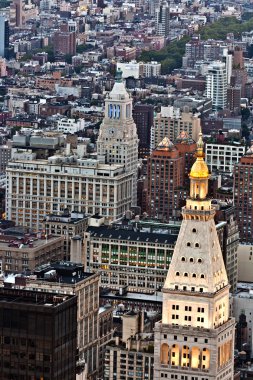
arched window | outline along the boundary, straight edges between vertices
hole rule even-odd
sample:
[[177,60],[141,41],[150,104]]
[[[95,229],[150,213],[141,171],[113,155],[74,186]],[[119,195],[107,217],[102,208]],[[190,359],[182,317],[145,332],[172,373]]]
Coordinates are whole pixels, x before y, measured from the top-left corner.
[[195,243],[195,247],[198,248],[199,248],[199,243]]
[[181,259],[182,262],[185,262],[186,260],[185,256],[184,258],[183,256]]
[[192,231],[194,233],[198,232],[197,231],[196,228],[193,228]]
[[200,263],[202,263],[202,259],[200,258],[198,258],[197,262]]
[[191,245],[191,243],[189,242],[187,242],[187,247],[190,247]]
[[184,274],[184,277],[188,277],[188,273],[186,271]]
[[192,257],[188,260],[192,263],[194,262],[194,259]]
[[162,364],[168,364],[169,360],[169,348],[168,344],[164,343],[163,343],[161,347],[160,356],[161,365]]
[[176,272],[176,276],[180,276],[180,273],[178,272]]
[[191,367],[193,368],[197,368],[195,369],[199,368],[200,362],[200,349],[197,347],[192,347],[191,354]]
[[203,275],[202,273],[200,276],[201,279],[204,279],[205,277],[204,273]]
[[197,276],[196,273],[193,273],[192,276],[194,278],[198,277]]

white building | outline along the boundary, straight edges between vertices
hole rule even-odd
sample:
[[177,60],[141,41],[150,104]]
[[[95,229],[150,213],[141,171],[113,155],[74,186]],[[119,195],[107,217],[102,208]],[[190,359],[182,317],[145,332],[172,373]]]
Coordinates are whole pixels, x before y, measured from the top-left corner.
[[47,159],[36,159],[36,153],[20,153],[16,152],[14,158],[9,161],[6,171],[7,179],[6,209],[7,219],[15,221],[17,225],[22,225],[27,226],[33,230],[37,230],[42,227],[42,223],[45,216],[52,213],[54,214],[61,213],[66,207],[71,211],[82,212],[86,214],[98,214],[105,217],[109,220],[114,220],[123,216],[126,211],[130,208],[132,199],[132,191],[133,173],[126,173],[122,164],[115,164],[109,165],[100,163],[98,160],[87,158],[79,158],[66,154],[52,156]]
[[227,74],[226,67],[225,63],[219,61],[215,61],[208,66],[208,72],[206,78],[206,92],[207,98],[211,98],[213,103],[213,109],[216,110],[221,109],[225,109],[227,105],[227,86],[228,88],[227,79]]
[[162,378],[175,379],[198,379],[229,380],[233,379],[233,369],[234,365],[233,358],[235,323],[234,319],[229,317],[229,285],[220,245],[214,221],[215,210],[212,206],[211,200],[207,198],[209,173],[208,168],[204,160],[203,145],[201,134],[197,145],[196,160],[191,169],[190,176],[190,196],[182,210],[183,219],[176,245],[163,290],[163,303],[162,320],[155,325],[154,380],[158,380]]
[[140,65],[139,63],[135,61],[128,62],[130,63],[117,62],[117,70],[121,70],[122,72],[122,78],[124,79],[130,77],[134,77],[132,78],[138,79],[140,74]]
[[206,160],[211,172],[217,171],[222,172],[233,173],[233,169],[235,164],[239,162],[240,157],[242,157],[245,153],[245,146],[240,144],[228,144],[210,143],[206,143]]
[[137,199],[137,182],[138,148],[138,141],[137,130],[132,115],[132,100],[125,87],[122,80],[122,72],[118,70],[116,76],[116,80],[112,90],[105,99],[105,116],[101,125],[97,142],[97,151],[99,156],[105,156],[107,164],[120,164],[124,165],[126,173],[133,173],[132,205],[136,205]]
[[64,133],[68,133],[73,134],[75,133],[83,130],[85,126],[85,123],[84,119],[77,119],[79,120],[73,119],[64,118],[57,121],[57,131]]
[[162,0],[162,1],[159,6],[155,9],[155,24],[156,34],[161,36],[168,37],[170,26],[170,10],[168,2],[166,0]]
[[152,62],[143,63],[142,72],[144,77],[156,77],[160,75],[161,73],[161,63],[159,63],[155,61],[150,61]]

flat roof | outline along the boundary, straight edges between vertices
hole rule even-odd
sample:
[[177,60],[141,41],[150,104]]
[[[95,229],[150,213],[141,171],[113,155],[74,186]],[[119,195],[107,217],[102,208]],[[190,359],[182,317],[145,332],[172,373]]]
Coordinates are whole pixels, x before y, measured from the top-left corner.
[[119,228],[113,228],[105,226],[101,226],[99,227],[88,227],[86,232],[90,233],[92,237],[101,238],[108,238],[116,240],[125,240],[134,241],[147,242],[165,244],[169,244],[174,245],[177,239],[177,235],[175,235],[164,233],[158,233],[146,232],[135,230],[131,230]]

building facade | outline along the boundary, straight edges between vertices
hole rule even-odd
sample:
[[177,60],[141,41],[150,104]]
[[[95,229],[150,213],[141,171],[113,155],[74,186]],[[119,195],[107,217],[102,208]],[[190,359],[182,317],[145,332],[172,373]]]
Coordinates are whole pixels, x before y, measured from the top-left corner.
[[207,198],[209,171],[204,159],[202,135],[200,135],[196,155],[197,159],[190,172],[190,196],[187,200],[186,206],[182,209],[183,220],[171,263],[163,290],[163,305],[162,320],[155,325],[154,379],[159,380],[164,377],[171,379],[233,379],[233,370],[234,364],[233,357],[235,320],[229,317],[229,285],[214,221],[215,210],[211,205],[211,200]]
[[227,78],[226,67],[225,63],[218,61],[212,63],[208,66],[208,70],[206,78],[206,93],[207,97],[212,99],[213,105],[213,110],[225,109],[227,105],[227,87],[228,89]]
[[139,143],[138,150],[140,159],[141,158],[143,158],[149,155],[150,151],[151,133],[151,128],[153,125],[154,108],[152,105],[144,104],[136,104],[133,111],[133,118],[135,122],[137,129],[137,134],[139,139]]
[[76,159],[71,155],[66,156],[62,155],[52,156],[47,159],[37,159],[32,152],[28,151],[16,155],[13,159],[9,161],[6,171],[7,174],[6,207],[7,218],[16,222],[16,224],[27,226],[36,231],[43,228],[43,221],[46,215],[51,214],[60,214],[67,208],[71,211],[76,211],[91,215],[98,214],[107,217],[112,220],[118,219],[131,207],[132,197],[133,176],[132,172],[126,172],[123,165],[117,164],[108,165],[100,163],[99,161],[91,158],[84,158]]
[[138,139],[136,127],[132,115],[132,100],[127,92],[122,80],[122,73],[119,69],[117,72],[115,84],[112,90],[105,99],[105,117],[100,127],[99,136],[97,142],[97,149],[98,155],[105,156],[106,163],[111,164],[120,164],[124,165],[125,170],[128,175],[132,175],[133,180],[132,185],[132,192],[131,197],[132,201],[132,205],[136,205],[137,199],[137,176],[138,154]]
[[101,272],[101,286],[105,288],[118,289],[123,287],[127,287],[129,291],[145,293],[151,293],[162,288],[171,259],[177,235],[156,233],[145,233],[143,229],[138,230],[134,230],[132,225],[129,228],[116,226],[114,228],[101,225],[96,227],[89,227],[85,233],[84,245],[85,249],[85,254],[88,259],[88,265],[91,272]]
[[233,172],[234,165],[238,163],[240,159],[245,153],[245,146],[240,144],[241,143],[235,144],[230,143],[225,144],[213,143],[206,143],[206,160],[211,172],[215,172],[215,171],[228,173],[232,174]]
[[180,197],[179,189],[184,185],[184,160],[177,149],[168,138],[164,138],[148,159],[147,178],[148,186],[147,184],[148,194],[148,212],[149,216],[154,217],[165,222],[179,219]]
[[77,297],[72,295],[67,295],[56,293],[46,293],[29,290],[0,288],[0,327],[3,340],[1,344],[1,354],[2,360],[0,364],[1,380],[36,378],[47,380],[76,380],[76,347],[77,325],[76,313],[77,309]]
[[234,166],[234,204],[235,206],[237,219],[239,227],[240,239],[242,242],[251,243],[253,242],[253,211],[252,190],[253,168],[253,147],[251,147],[244,156],[240,159],[239,163]]
[[160,36],[168,37],[170,28],[170,9],[167,0],[163,0],[155,10],[155,26],[156,34]]
[[199,114],[194,114],[185,109],[182,113],[179,108],[169,107],[165,107],[161,106],[161,112],[156,114],[154,118],[154,122],[153,126],[151,130],[151,151],[155,149],[162,140],[166,137],[174,142],[180,134],[182,132],[187,132],[188,136],[195,141],[197,141],[200,128],[200,121]]

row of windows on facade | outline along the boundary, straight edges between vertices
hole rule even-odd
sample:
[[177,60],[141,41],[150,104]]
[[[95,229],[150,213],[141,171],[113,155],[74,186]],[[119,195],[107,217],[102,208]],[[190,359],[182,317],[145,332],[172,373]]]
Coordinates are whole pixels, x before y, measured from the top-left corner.
[[[179,310],[180,308],[180,306],[178,305],[172,305],[172,310]],[[197,310],[197,312],[204,313],[204,308],[200,307],[198,307]],[[192,307],[190,306],[185,306],[185,311],[192,311]]]
[[[174,334],[173,340],[176,341],[177,341],[178,337],[175,335]],[[164,339],[167,339],[168,337],[168,335],[166,334],[164,334]],[[194,342],[198,342],[198,338],[194,337]],[[204,343],[208,344],[206,343],[208,343],[208,339],[204,339]],[[184,341],[188,341],[188,337],[184,337]]]
[[[184,316],[184,320],[187,321],[192,321],[192,317],[190,316]],[[202,317],[197,317],[197,322],[201,322],[202,323],[204,322],[204,318]],[[179,315],[176,315],[172,314],[172,320],[176,319],[177,320],[179,319]]]
[[[196,278],[198,277],[196,273],[192,273],[192,278]],[[184,272],[183,275],[185,277],[189,277],[189,274],[186,272]],[[205,276],[204,274],[200,274],[199,278],[200,277],[202,279],[206,278],[205,277]],[[180,272],[176,272],[176,275],[177,277],[180,276]]]

